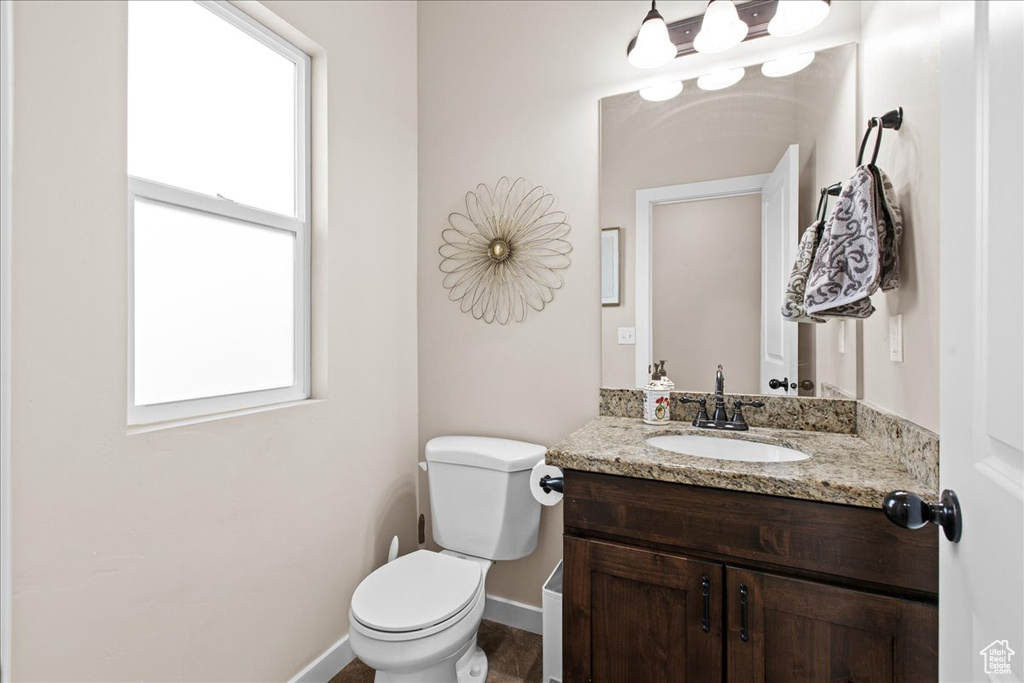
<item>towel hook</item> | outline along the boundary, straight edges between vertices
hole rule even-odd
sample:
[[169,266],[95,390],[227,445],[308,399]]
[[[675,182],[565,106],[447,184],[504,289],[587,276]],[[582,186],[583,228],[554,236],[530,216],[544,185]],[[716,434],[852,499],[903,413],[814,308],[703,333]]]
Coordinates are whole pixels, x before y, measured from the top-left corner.
[[880,147],[882,132],[881,120],[878,118],[872,118],[869,122],[860,146],[857,165],[860,166],[863,164],[863,157],[872,129],[877,127],[878,131],[876,135],[872,159],[870,163],[875,164]]
[[873,117],[868,122],[868,126],[861,143],[858,158],[858,166],[862,165],[864,154],[872,128],[878,128],[872,158],[870,164],[874,165],[877,159],[881,141],[883,129],[887,128],[897,130],[901,128],[903,120],[903,110],[901,106],[896,109],[887,112],[880,117]]
[[842,188],[842,183],[833,183],[835,184],[820,189],[820,198],[816,213],[816,222],[824,221],[827,215],[828,209],[828,196],[839,196]]
[[822,188],[821,191],[820,197],[815,216],[815,223],[820,222],[823,218],[823,208],[827,209],[827,196],[826,188]]

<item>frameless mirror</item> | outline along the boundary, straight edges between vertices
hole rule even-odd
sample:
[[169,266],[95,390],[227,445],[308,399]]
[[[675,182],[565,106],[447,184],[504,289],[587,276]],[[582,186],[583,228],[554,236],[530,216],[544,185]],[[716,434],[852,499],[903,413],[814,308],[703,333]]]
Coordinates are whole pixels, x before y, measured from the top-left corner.
[[763,76],[758,66],[748,67],[742,81],[724,90],[705,91],[689,80],[677,98],[651,103],[633,92],[606,98],[600,102],[601,124],[601,229],[617,228],[617,250],[602,249],[604,260],[617,251],[618,264],[603,263],[602,290],[610,290],[609,273],[618,273],[616,304],[602,297],[603,386],[634,387],[645,384],[652,360],[667,360],[668,375],[680,391],[708,391],[713,385],[715,366],[723,364],[731,393],[853,397],[857,373],[857,329],[853,321],[832,320],[823,324],[785,322],[780,312],[801,231],[814,221],[822,189],[847,179],[855,168],[858,133],[856,118],[857,49],[853,43],[817,53],[811,65],[793,75],[774,78]]

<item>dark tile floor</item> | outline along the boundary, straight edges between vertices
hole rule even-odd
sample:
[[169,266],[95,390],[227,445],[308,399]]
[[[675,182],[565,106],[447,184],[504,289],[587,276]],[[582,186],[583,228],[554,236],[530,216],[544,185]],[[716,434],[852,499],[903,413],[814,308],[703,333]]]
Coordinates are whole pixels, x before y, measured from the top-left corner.
[[[485,620],[481,624],[478,634],[478,643],[488,656],[489,668],[487,683],[537,683],[541,681],[542,673],[542,636]],[[333,678],[330,683],[373,683],[374,671],[358,660],[354,660]]]

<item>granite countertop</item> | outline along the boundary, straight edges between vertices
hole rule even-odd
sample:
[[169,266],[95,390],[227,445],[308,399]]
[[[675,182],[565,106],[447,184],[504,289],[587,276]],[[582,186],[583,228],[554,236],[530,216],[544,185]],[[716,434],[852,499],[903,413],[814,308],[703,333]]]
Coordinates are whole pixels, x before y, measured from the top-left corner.
[[[546,462],[560,468],[772,495],[864,507],[878,508],[889,491],[900,489],[911,491],[929,500],[937,499],[937,490],[857,435],[824,432],[755,428],[739,433],[695,428],[684,423],[650,426],[635,418],[599,416],[547,451]],[[645,443],[649,437],[670,434],[698,434],[711,437],[735,438],[776,444],[808,453],[811,457],[797,462],[771,463],[738,462],[689,456],[658,449]]]

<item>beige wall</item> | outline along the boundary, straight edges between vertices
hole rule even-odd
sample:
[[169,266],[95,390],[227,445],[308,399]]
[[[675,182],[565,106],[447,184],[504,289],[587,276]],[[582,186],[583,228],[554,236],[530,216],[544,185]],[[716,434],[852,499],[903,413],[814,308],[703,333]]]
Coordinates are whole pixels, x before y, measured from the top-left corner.
[[125,162],[126,6],[119,2],[16,2],[14,66],[13,365],[13,678],[27,681],[212,680],[281,681],[289,678],[348,631],[348,599],[360,579],[385,559],[389,539],[398,532],[407,549],[414,547],[416,430],[416,6],[408,3],[269,2],[269,6],[317,44],[314,81],[326,100],[317,101],[315,277],[316,385],[321,402],[145,434],[126,435],[126,166]]
[[[419,346],[420,446],[439,434],[472,433],[514,437],[552,445],[596,415],[601,374],[601,350],[599,237],[598,126],[598,101],[610,94],[635,91],[641,83],[673,73],[691,80],[718,57],[695,56],[659,70],[641,72],[629,66],[622,54],[644,12],[635,1],[571,2],[562,1],[528,2],[506,0],[487,2],[419,2]],[[493,182],[502,175],[521,175],[553,192],[572,225],[573,265],[566,273],[566,285],[545,312],[531,315],[525,323],[507,326],[487,325],[459,312],[441,286],[437,249],[449,213],[460,208],[465,192],[481,182]],[[488,579],[488,593],[538,606],[542,581],[561,556],[561,508],[544,509],[539,550],[527,559],[498,564]],[[853,2],[836,2],[827,24],[816,34],[814,48],[848,43],[856,34],[860,16]],[[707,5],[701,0],[667,1],[658,6],[669,21],[701,13]],[[761,40],[734,49],[735,59],[748,59],[767,50]],[[773,39],[774,50],[803,44],[799,39]],[[631,290],[631,271],[624,275],[626,296]],[[770,171],[782,153],[782,147],[765,168]],[[425,495],[421,497],[421,510],[428,513]],[[627,269],[632,256],[628,246],[625,255]]]
[[[598,102],[607,81],[616,71],[605,50],[625,44],[636,11],[632,3],[516,2],[424,2],[419,5],[419,218],[420,445],[436,435],[462,433],[501,436],[552,445],[597,414],[600,373],[599,238],[597,208]],[[481,182],[494,183],[501,175],[522,176],[552,192],[572,227],[573,264],[565,273],[565,285],[542,313],[530,312],[524,323],[491,326],[460,312],[441,285],[437,247],[449,213],[461,209],[465,193]],[[539,606],[541,583],[561,557],[561,506],[544,509],[539,550],[525,559],[497,563],[488,578],[488,593]]]
[[[886,1],[862,3],[861,96],[861,126],[870,116],[878,116],[899,105],[905,108],[905,120],[901,131],[886,131],[877,163],[895,184],[904,216],[904,231],[901,259],[902,286],[896,292],[879,293],[872,298],[877,312],[863,323],[864,399],[938,432],[939,272],[939,183],[940,161],[939,138],[939,2],[934,0],[915,2]],[[904,363],[889,361],[888,317],[903,314],[904,340]]]
[[740,393],[759,393],[760,378],[761,260],[761,194],[654,206],[652,270],[654,334],[653,349],[655,359],[666,359],[668,375],[679,389],[710,390],[714,388],[714,367],[723,363],[729,390]]
[[[849,179],[855,167],[860,130],[857,91],[858,46],[851,44],[829,50],[827,60],[819,57],[807,68],[795,76],[798,139],[800,146],[800,226],[809,226],[814,219],[821,188]],[[823,324],[801,324],[799,331],[800,380],[809,379],[816,383],[814,394],[821,395],[822,383],[829,384],[851,397],[860,397],[862,393],[862,354],[859,344],[860,323],[852,320],[842,324],[835,319]],[[839,336],[845,336],[844,354],[839,352]],[[829,211],[835,206],[836,198],[830,198]],[[830,143],[819,144],[819,139]]]

